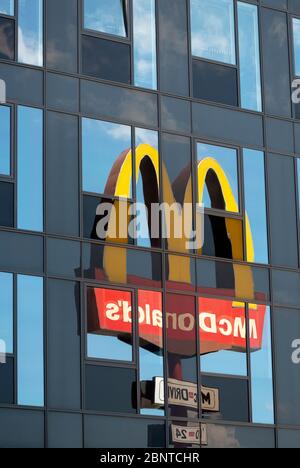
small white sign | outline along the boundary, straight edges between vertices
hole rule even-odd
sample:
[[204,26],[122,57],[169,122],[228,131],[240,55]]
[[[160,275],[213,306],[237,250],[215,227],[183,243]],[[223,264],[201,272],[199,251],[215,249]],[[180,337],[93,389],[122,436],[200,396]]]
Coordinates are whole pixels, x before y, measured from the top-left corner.
[[187,444],[196,445],[208,445],[207,427],[204,423],[199,426],[185,426],[173,425],[171,426],[172,438],[172,442],[175,443]]
[[4,80],[0,79],[0,104],[2,104],[6,103],[6,84]]
[[[198,392],[197,385],[189,382],[180,381],[175,379],[168,379],[168,404],[175,406],[184,406],[189,408],[198,409]],[[202,409],[206,411],[216,412],[220,412],[219,393],[219,389],[211,388],[201,386],[201,399]],[[160,377],[155,377],[155,392],[154,401],[155,405],[164,406],[164,379]]]

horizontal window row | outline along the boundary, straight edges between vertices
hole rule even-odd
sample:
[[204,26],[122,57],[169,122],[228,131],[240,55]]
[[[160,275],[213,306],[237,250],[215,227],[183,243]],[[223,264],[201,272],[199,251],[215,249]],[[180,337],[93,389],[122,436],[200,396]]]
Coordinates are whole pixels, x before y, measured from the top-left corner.
[[[270,307],[254,301],[245,302],[226,298],[187,295],[168,292],[164,295],[160,292],[138,286],[133,288],[98,286],[87,282],[81,290],[76,282],[48,279],[46,300],[48,321],[44,324],[43,278],[0,273],[0,311],[1,377],[0,404],[28,406],[44,406],[44,381],[47,386],[47,405],[53,409],[78,410],[82,408],[93,411],[163,416],[166,409],[170,418],[213,419],[270,424],[274,423],[273,402],[273,383],[276,387],[277,423],[288,425],[300,425],[300,408],[298,398],[300,348],[298,335],[300,311],[275,307],[270,314]],[[47,368],[44,368],[45,337],[47,337]],[[85,360],[85,369],[81,379],[81,361]],[[81,338],[85,351],[82,356],[80,344]],[[83,400],[80,389],[84,387]],[[273,365],[273,350],[276,350]]]
[[[252,402],[252,417],[254,422],[273,423],[273,397],[270,312],[268,307],[251,304],[246,308],[244,303],[199,297],[196,314],[194,297],[190,296],[167,294],[164,308],[161,293],[139,289],[135,298],[130,291],[95,288],[87,288],[87,357],[102,360],[135,362],[134,329],[137,324],[139,341],[138,349],[139,374],[141,385],[141,396],[140,407],[142,414],[163,415],[165,401],[163,352],[165,348],[168,372],[167,387],[169,412],[171,416],[197,418],[199,403],[204,418],[214,418],[249,421],[248,381],[236,379],[232,375],[248,377],[247,355],[251,362]],[[111,411],[115,411],[110,392],[99,399],[99,392],[104,391],[101,381],[112,379],[104,376],[118,375],[121,369],[104,368],[88,365],[86,369],[87,387],[86,402],[88,409],[100,410],[110,407]],[[122,373],[133,383],[128,382],[128,404],[127,411],[135,410],[135,406],[130,397],[135,377],[135,370],[123,369]],[[201,391],[197,389],[197,333],[200,341],[200,366],[203,374]],[[235,392],[239,393],[239,405],[232,409],[232,395]],[[164,328],[166,332],[166,342],[164,346]],[[134,303],[136,303],[137,316],[135,312]]]
[[[171,83],[166,87],[165,82],[168,71],[168,64],[174,68],[172,55],[176,52],[186,70],[180,70],[180,76],[188,76],[188,52],[186,8],[176,4],[170,20],[166,22],[167,5],[161,6],[154,0],[118,0],[110,1],[82,0],[81,49],[80,72],[86,75],[151,89],[171,90]],[[260,23],[263,36],[277,25],[287,30],[286,14],[263,9],[265,21],[259,21],[259,6],[236,0],[190,0],[190,13],[192,66],[191,75],[192,95],[196,98],[237,106],[256,111],[262,111],[262,89],[260,47]],[[0,5],[0,58],[37,66],[43,66],[45,54],[48,68],[78,73],[77,28],[77,11],[70,5],[64,5],[59,23],[55,22],[56,5],[44,5],[43,0],[33,0],[29,3],[22,0],[1,0]],[[291,43],[294,53],[293,78],[298,76],[299,37],[299,18],[291,17]],[[265,80],[269,80],[270,58],[283,62],[287,49],[281,43],[277,60],[271,44],[265,43]],[[173,29],[174,34],[173,43],[169,45],[169,52],[165,58],[164,44],[160,44],[161,54],[157,51],[158,37],[163,42]],[[285,115],[285,111],[290,105],[290,84],[292,80],[288,79],[288,95],[280,115]],[[289,72],[287,63],[280,72],[284,83]],[[189,95],[189,81],[186,77],[185,95]],[[46,19],[47,34],[44,38],[44,15]],[[270,109],[267,101],[268,113],[279,114]],[[162,85],[158,85],[158,74],[161,75]],[[174,52],[174,46],[177,42],[181,46]],[[46,49],[44,54],[44,40],[46,40]],[[271,99],[266,92],[266,101]],[[299,108],[296,104],[296,117]],[[66,35],[68,29],[71,33]]]
[[265,153],[258,150],[223,145],[209,141],[201,141],[151,130],[87,118],[83,118],[80,126],[77,117],[48,112],[46,122],[47,129],[46,151],[44,155],[44,118],[42,109],[19,106],[1,105],[0,110],[2,149],[0,156],[0,225],[30,231],[45,232],[121,244],[131,244],[146,248],[166,248],[170,251],[265,264],[298,268],[298,191],[300,171],[298,158]]

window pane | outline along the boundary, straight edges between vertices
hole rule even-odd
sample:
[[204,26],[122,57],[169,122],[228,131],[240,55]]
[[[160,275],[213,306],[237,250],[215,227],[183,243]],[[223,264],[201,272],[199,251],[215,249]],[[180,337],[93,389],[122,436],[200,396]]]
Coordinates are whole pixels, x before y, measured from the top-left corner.
[[198,293],[212,296],[222,296],[250,301],[268,302],[270,298],[269,271],[263,268],[253,267],[246,265],[233,264],[229,262],[214,261],[199,259],[197,261],[197,275]]
[[124,83],[127,84],[131,84],[131,78],[130,47],[128,44],[99,38],[90,36],[82,36],[82,73],[86,75],[106,80]]
[[148,287],[161,288],[162,272],[162,263],[161,254],[154,252],[146,252],[129,249],[93,244],[84,243],[82,253],[83,273],[85,278],[94,279],[103,282],[110,282],[124,284],[130,284]]
[[6,175],[10,175],[10,161],[11,147],[10,143],[11,139],[11,133],[10,135],[11,127],[10,123],[11,121],[11,112],[9,107],[4,106],[0,106],[0,139],[1,143],[0,156],[0,174]]
[[293,28],[294,48],[294,52],[295,68],[295,72],[297,76],[300,76],[300,19],[293,18]]
[[[155,377],[164,377],[163,360],[163,330],[162,307],[162,294],[158,292],[139,290],[138,295],[139,325],[139,354],[140,370],[141,392],[141,413],[151,415],[164,415],[164,409],[155,409],[153,402],[153,397],[154,381]],[[149,387],[153,390],[150,396],[147,391]]]
[[156,53],[156,32],[155,9],[155,0],[133,0],[133,32],[134,54],[134,83],[136,86],[153,89],[157,89],[157,76]]
[[0,0],[0,13],[1,13],[12,16],[14,15],[14,0]]
[[249,404],[248,383],[246,379],[242,379],[230,377],[201,375],[203,385],[208,388],[217,389],[219,392],[219,412],[215,412],[203,411],[203,417],[206,419],[215,420],[238,421],[249,422]]
[[[158,132],[149,130],[136,128],[135,131],[136,158],[137,171],[136,194],[137,203],[141,204],[148,209],[139,209],[137,224],[137,245],[147,247],[160,247],[160,243],[159,239],[151,238],[151,216],[147,217],[151,212],[151,203],[159,203],[159,188],[160,184],[159,175],[158,146]],[[158,224],[157,230],[160,228]]]
[[0,17],[0,59],[9,60],[15,60],[15,24],[14,20]]
[[106,33],[125,37],[127,33],[126,30],[126,8],[124,0],[84,0],[84,28]]
[[198,191],[199,203],[203,203],[205,208],[210,208],[228,211],[229,212],[239,212],[239,199],[238,178],[237,151],[233,149],[201,143],[197,143],[197,163]]
[[247,261],[268,264],[268,241],[267,230],[266,207],[265,169],[264,153],[259,151],[244,149],[243,154],[244,186],[245,208],[250,230],[246,237],[247,247]]
[[43,231],[43,111],[36,109],[18,106],[18,111],[18,175],[17,179],[18,221],[18,228],[36,231]]
[[193,80],[193,96],[198,99],[221,103],[233,106],[238,106],[238,96],[237,73],[236,68],[226,66],[197,59],[192,60]]
[[105,412],[124,413],[136,413],[136,401],[134,389],[136,388],[136,371],[132,369],[112,367],[87,365],[85,369],[85,408],[89,410]]
[[200,254],[207,256],[237,260],[241,261],[244,259],[243,240],[243,225],[242,221],[238,219],[224,218],[219,216],[205,215],[204,220],[204,243],[203,247],[200,251]]
[[132,297],[130,292],[96,288],[88,288],[87,293],[87,353],[88,357],[102,359],[124,361],[132,361],[133,356],[132,351]]
[[[208,448],[236,448],[234,449],[243,448],[275,448],[275,433],[274,429],[268,429],[257,427],[251,427],[237,426],[223,425],[225,426],[208,424],[207,427],[207,432]],[[231,407],[233,408],[232,402]]]
[[18,404],[29,406],[44,406],[44,353],[43,336],[44,332],[43,315],[43,278],[18,275],[17,290],[17,317],[18,341],[17,345],[18,383]]
[[[252,418],[254,423],[274,424],[273,382],[272,357],[271,326],[270,307],[266,307],[263,328],[262,340],[260,348],[252,344],[252,340],[250,340],[251,354],[251,368],[252,390]],[[252,312],[250,307],[250,318]]]
[[2,345],[0,348],[0,352],[13,353],[13,275],[5,273],[0,273],[0,340]]
[[238,2],[238,17],[239,39],[240,73],[241,99],[241,106],[244,108],[256,111],[262,111],[261,92],[260,57],[257,7],[248,3]]
[[18,9],[18,58],[19,62],[25,63],[38,66],[43,66],[43,0],[19,0]]
[[[229,300],[221,300],[209,298],[199,298],[200,347],[201,361],[201,372],[247,376],[247,347],[245,306],[243,303],[235,303]],[[255,321],[252,334],[256,331],[256,323]]]
[[10,227],[14,227],[14,184],[12,183],[0,182],[0,226]]
[[182,256],[172,255],[167,255],[165,260],[166,288],[171,290],[184,291],[195,291],[196,283],[196,272],[195,265],[196,263],[194,258]]
[[191,20],[192,42],[192,54],[196,56],[231,64],[235,64],[236,60],[235,55],[235,40],[234,17],[234,6],[232,0],[191,0]]
[[129,154],[131,150],[131,127],[102,121],[83,118],[82,123],[83,179],[83,191],[113,196],[115,195],[126,198],[130,198],[132,189],[131,172],[128,175],[128,180],[124,185],[127,189],[117,192],[118,175],[121,170],[122,164],[127,156],[130,160],[129,163],[131,167],[131,157]]

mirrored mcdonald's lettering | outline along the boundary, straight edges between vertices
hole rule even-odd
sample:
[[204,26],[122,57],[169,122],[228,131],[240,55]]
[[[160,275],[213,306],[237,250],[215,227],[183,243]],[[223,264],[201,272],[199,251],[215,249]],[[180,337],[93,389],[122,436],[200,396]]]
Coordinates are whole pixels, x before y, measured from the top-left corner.
[[[247,330],[244,306],[231,301],[200,297],[198,301],[199,311],[199,327],[201,331],[201,353],[213,352],[223,349],[240,351],[246,349],[246,336]],[[115,335],[127,335],[131,333],[133,317],[132,305],[127,291],[118,291],[111,289],[93,288],[94,307],[89,301],[89,316],[88,333],[106,332]],[[138,311],[138,316],[140,339],[144,341],[146,345],[150,343],[162,349],[163,319],[161,293],[143,290],[139,290]],[[193,354],[195,330],[196,325],[194,314],[183,312],[166,313],[165,321],[168,332],[168,347],[169,351],[176,354],[181,342],[185,342],[184,351],[187,355]],[[249,331],[252,350],[261,349],[265,311],[265,306],[258,305],[249,310]],[[191,342],[191,349],[186,345]]]

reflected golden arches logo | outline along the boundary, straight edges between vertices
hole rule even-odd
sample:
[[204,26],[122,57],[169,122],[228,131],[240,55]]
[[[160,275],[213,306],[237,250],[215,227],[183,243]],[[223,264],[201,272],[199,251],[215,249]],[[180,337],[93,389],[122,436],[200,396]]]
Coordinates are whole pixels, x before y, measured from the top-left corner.
[[[122,204],[128,205],[128,200],[131,196],[133,164],[135,168],[135,177],[136,183],[142,176],[144,189],[147,193],[148,202],[158,202],[160,188],[162,187],[162,194],[164,202],[171,206],[177,202],[174,193],[174,187],[171,182],[165,166],[162,162],[162,186],[160,181],[160,160],[158,150],[150,145],[141,143],[134,151],[126,150],[120,155],[113,167],[107,181],[106,192],[120,199],[115,202],[117,212]],[[198,194],[198,203],[202,205],[205,185],[209,185],[208,175],[213,174],[218,183],[226,212],[239,213],[237,200],[236,200],[229,181],[222,167],[213,157],[207,156],[198,163],[197,168]],[[103,265],[109,281],[126,283],[127,269],[127,255],[126,250],[106,245],[104,251]],[[254,299],[254,290],[253,277],[251,268],[243,265],[234,265],[235,287],[237,297],[243,297]],[[190,257],[169,255],[169,280],[181,283],[191,283]],[[240,237],[240,233],[235,219],[228,217],[225,221],[227,232],[231,243],[233,259],[243,260],[243,244]],[[189,253],[186,247],[187,243],[187,237],[177,238],[172,235],[174,226],[170,226],[170,236],[167,240],[169,252]],[[193,203],[192,176],[181,174],[179,178],[183,186],[183,204]],[[249,220],[246,214],[245,224],[246,242],[246,256],[248,261],[254,261],[254,248]],[[118,237],[106,239],[112,242],[119,243],[127,243],[127,239]],[[110,224],[116,222],[112,218],[109,222],[108,232],[110,229]],[[192,231],[193,221],[192,216],[189,221]],[[211,192],[211,196],[221,196],[215,194]]]

